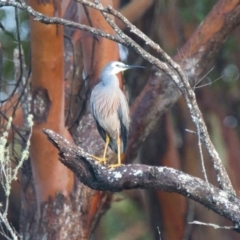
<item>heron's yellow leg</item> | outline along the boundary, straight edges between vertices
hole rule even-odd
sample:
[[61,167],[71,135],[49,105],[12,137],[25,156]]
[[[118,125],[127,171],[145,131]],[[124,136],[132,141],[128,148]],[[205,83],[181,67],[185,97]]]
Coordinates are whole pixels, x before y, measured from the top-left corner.
[[118,162],[119,163],[110,165],[110,168],[114,168],[122,165],[121,162],[121,143],[120,138],[118,133],[117,146],[117,150]]
[[109,136],[108,135],[107,133],[106,135],[106,142],[104,151],[103,155],[102,160],[104,163],[105,165],[106,163],[106,154],[107,150],[110,140]]
[[109,136],[108,135],[107,133],[106,136],[106,141],[104,150],[103,157],[101,158],[97,157],[93,155],[91,155],[93,158],[99,161],[100,164],[100,162],[104,162],[105,165],[106,163],[106,154],[107,150],[110,140]]

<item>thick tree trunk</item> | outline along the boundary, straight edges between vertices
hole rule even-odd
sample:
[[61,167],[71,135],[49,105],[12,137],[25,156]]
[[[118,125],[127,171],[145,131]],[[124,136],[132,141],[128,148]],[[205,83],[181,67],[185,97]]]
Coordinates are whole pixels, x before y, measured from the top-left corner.
[[[42,127],[48,127],[55,130],[70,140],[71,138],[64,126],[64,92],[63,69],[63,27],[55,25],[47,25],[34,21],[31,17],[30,22],[31,34],[30,38],[31,46],[31,61],[32,65],[31,90],[32,95],[31,112],[34,117],[34,125],[32,130],[32,134],[30,152],[32,175],[26,175],[22,177],[23,186],[23,200],[21,222],[21,228],[24,239],[43,239],[45,235],[47,239],[60,239],[66,233],[70,233],[73,229],[69,229],[71,225],[63,224],[62,223],[69,213],[63,206],[69,201],[68,198],[73,188],[73,182],[74,178],[73,173],[58,161],[58,151],[50,145],[48,141],[42,132]],[[29,2],[33,8],[49,16],[57,16],[61,17],[61,5],[59,0],[58,3],[37,1],[34,0]]]

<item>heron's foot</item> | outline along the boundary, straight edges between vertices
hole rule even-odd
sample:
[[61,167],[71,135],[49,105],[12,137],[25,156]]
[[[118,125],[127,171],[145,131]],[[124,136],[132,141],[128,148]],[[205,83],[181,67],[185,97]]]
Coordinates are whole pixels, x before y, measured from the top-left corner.
[[120,163],[116,163],[118,164],[111,164],[109,167],[110,170],[115,168],[118,167],[122,166],[122,164]]
[[91,157],[98,161],[98,163],[102,163],[102,161],[105,165],[106,163],[106,158],[102,157],[104,158],[100,158],[93,155],[90,155]]

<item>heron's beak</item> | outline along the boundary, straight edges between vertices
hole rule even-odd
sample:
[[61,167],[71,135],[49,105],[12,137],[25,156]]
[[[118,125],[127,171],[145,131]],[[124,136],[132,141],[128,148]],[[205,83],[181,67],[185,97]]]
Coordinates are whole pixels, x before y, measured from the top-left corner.
[[127,71],[127,69],[138,68],[146,68],[142,66],[132,65],[125,65],[126,69]]

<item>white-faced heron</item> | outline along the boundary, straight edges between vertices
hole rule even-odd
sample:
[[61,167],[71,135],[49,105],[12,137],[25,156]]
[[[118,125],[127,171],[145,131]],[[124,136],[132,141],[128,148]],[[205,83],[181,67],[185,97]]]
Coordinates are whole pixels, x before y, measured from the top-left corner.
[[121,154],[125,151],[127,147],[127,143],[130,120],[129,115],[129,107],[125,96],[119,86],[119,81],[116,74],[131,68],[145,68],[141,66],[130,66],[118,61],[113,61],[106,65],[101,73],[100,77],[100,81],[93,89],[91,95],[90,102],[91,106],[92,114],[96,122],[97,127],[100,134],[104,141],[106,142],[104,151],[102,159],[92,156],[100,162],[104,162],[106,165],[106,154],[108,145],[118,156],[118,163],[110,166],[113,168],[121,165]]

